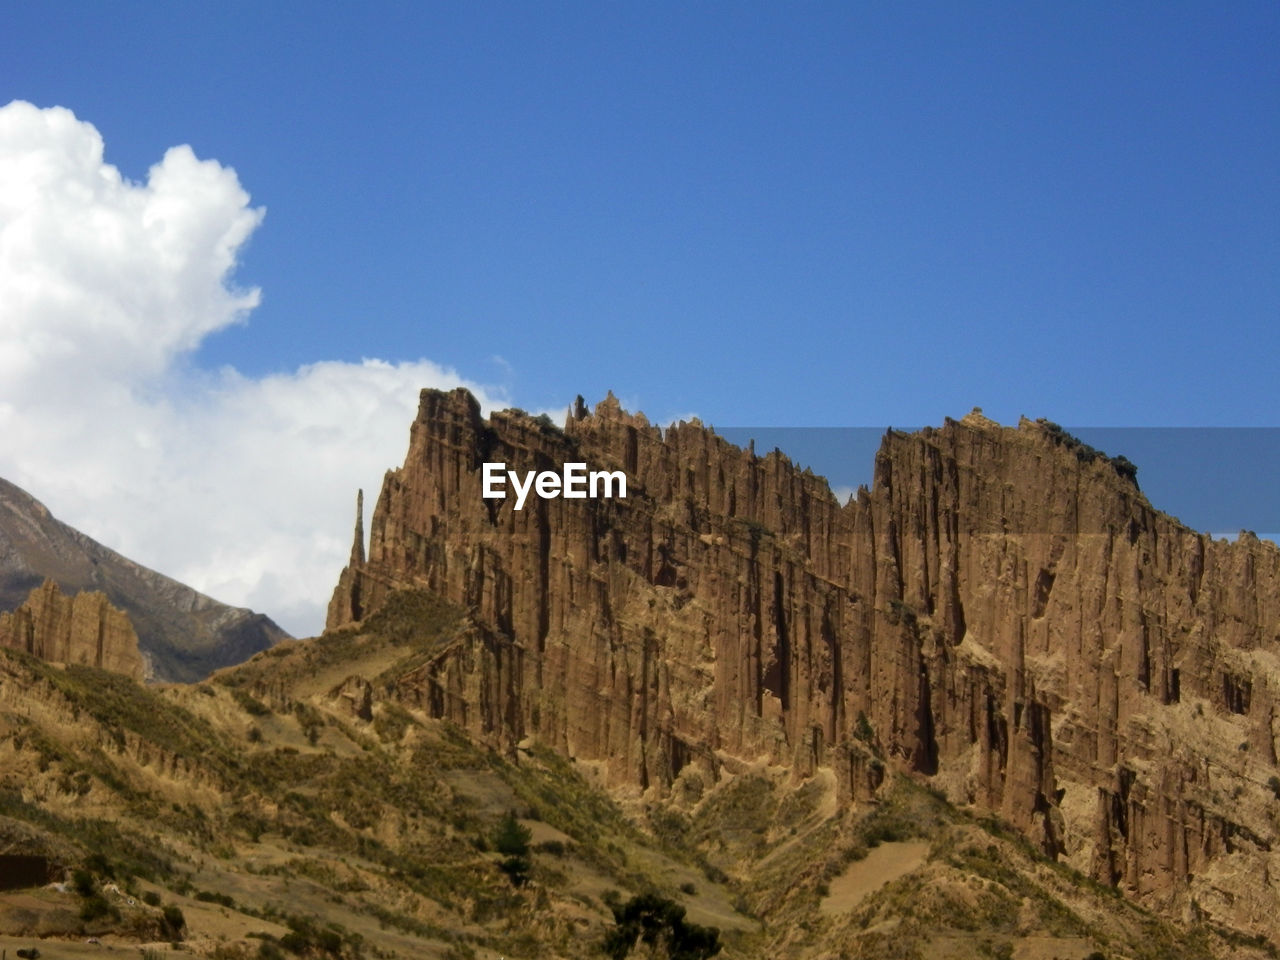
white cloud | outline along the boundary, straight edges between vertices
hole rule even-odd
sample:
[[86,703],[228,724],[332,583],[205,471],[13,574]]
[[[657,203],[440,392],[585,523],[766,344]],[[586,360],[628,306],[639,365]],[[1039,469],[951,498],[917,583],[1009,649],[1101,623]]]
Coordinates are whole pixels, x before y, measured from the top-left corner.
[[242,322],[258,302],[258,290],[238,290],[231,281],[239,251],[263,219],[229,166],[197,158],[188,146],[170,148],[142,184],[129,181],[103,159],[103,141],[96,129],[62,108],[41,109],[18,100],[0,109],[0,437],[0,473],[44,501],[60,518],[131,557],[226,601],[267,612],[296,634],[318,632],[331,588],[347,555],[357,486],[373,501],[384,470],[402,461],[419,388],[468,385],[488,408],[497,397],[433,362],[321,362],[255,380],[229,368],[209,374],[191,370],[181,361],[214,331]]

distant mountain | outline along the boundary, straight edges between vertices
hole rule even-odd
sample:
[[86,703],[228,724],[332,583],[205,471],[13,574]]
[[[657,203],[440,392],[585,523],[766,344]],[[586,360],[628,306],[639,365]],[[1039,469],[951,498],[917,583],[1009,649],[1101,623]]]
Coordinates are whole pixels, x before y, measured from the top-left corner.
[[195,682],[217,669],[243,661],[290,635],[265,615],[223,604],[181,583],[130,560],[53,517],[45,506],[17,486],[0,478],[0,610],[13,611],[26,601],[32,590],[50,578],[66,593],[93,590],[104,592],[112,604],[127,613],[137,633],[150,680]]

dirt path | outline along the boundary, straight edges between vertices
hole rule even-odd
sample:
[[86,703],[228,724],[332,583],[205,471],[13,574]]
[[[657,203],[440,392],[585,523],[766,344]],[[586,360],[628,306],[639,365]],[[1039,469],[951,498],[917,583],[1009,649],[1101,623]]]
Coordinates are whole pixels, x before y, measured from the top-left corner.
[[870,894],[887,884],[911,872],[923,863],[929,850],[928,842],[902,842],[898,843],[884,843],[872,849],[864,859],[850,864],[844,873],[829,883],[829,895],[820,903],[820,911],[826,915],[850,910]]

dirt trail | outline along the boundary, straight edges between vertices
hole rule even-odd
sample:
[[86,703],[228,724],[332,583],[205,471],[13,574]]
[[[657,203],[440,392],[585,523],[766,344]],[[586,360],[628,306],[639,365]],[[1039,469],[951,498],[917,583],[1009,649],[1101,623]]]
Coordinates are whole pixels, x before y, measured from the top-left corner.
[[928,853],[929,843],[916,842],[884,843],[872,849],[864,859],[850,864],[844,873],[829,883],[829,895],[820,903],[820,911],[826,914],[840,913],[851,909],[867,896],[887,884],[911,872],[923,863]]

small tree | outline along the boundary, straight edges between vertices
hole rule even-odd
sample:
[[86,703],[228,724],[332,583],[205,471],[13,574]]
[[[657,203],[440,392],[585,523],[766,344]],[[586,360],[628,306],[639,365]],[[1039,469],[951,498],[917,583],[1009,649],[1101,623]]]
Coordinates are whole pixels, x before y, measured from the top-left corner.
[[515,816],[514,812],[508,812],[499,823],[494,835],[494,845],[498,852],[508,856],[528,856],[532,834],[530,829],[521,824]]
[[519,823],[513,812],[509,812],[498,825],[493,838],[495,849],[506,857],[499,866],[515,886],[523,886],[527,881],[532,865],[529,857],[531,836],[530,829]]

